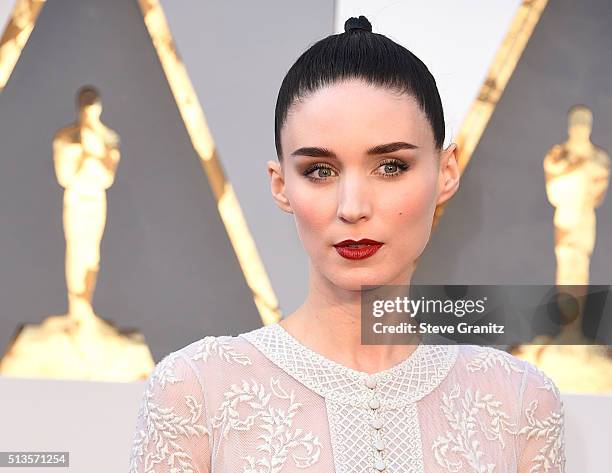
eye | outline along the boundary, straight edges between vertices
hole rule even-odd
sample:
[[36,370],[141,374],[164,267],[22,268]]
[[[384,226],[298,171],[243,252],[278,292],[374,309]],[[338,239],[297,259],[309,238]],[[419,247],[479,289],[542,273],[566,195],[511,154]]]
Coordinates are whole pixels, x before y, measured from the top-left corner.
[[[306,169],[302,174],[314,182],[321,182],[337,175],[336,171],[329,165],[325,163],[316,163]],[[379,164],[378,169],[383,169],[378,174],[385,178],[397,177],[405,172],[409,167],[409,165],[403,161],[398,159],[387,159]]]
[[333,177],[333,173],[335,172],[332,167],[323,163],[317,163],[307,168],[302,174],[312,181],[323,181],[330,177]]
[[396,177],[404,173],[409,167],[409,165],[403,161],[396,159],[389,159],[384,161],[379,165],[378,169],[382,169],[381,175],[386,178]]

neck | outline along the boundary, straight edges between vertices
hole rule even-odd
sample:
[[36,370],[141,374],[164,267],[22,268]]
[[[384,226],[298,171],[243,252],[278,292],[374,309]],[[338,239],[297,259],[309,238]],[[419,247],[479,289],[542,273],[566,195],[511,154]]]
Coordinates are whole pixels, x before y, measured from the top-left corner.
[[79,124],[81,128],[89,128],[94,129],[99,128],[101,124],[100,120],[95,119],[83,118],[81,117],[79,120]]
[[567,138],[566,145],[567,146],[571,148],[590,148],[592,145],[589,138],[572,138],[571,136]]
[[[309,292],[304,303],[293,313],[279,323],[302,344],[332,360],[356,370],[371,373],[382,371],[395,365],[409,356],[416,349],[417,343],[409,345],[361,345],[361,290],[349,290],[338,287],[310,265]],[[412,268],[409,276],[398,277],[396,281],[388,282],[389,285],[409,285],[412,272]]]

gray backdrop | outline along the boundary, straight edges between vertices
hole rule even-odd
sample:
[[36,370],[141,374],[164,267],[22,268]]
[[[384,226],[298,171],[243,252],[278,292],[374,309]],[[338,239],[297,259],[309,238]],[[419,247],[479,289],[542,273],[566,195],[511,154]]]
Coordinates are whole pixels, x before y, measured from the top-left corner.
[[[136,0],[48,0],[8,84],[0,96],[0,289],[0,350],[3,354],[20,323],[39,323],[49,315],[66,313],[64,266],[65,245],[62,224],[62,190],[55,178],[51,149],[53,133],[75,119],[74,92],[88,82],[100,89],[104,108],[102,120],[121,135],[121,157],[114,185],[108,191],[108,217],[101,248],[101,268],[94,298],[95,312],[122,328],[138,328],[143,332],[156,359],[204,335],[233,334],[260,326],[261,321],[216,208],[205,174],[191,145],[143,21]],[[220,134],[221,157],[244,159],[244,148],[228,147],[230,129],[233,141],[258,149],[265,149],[273,93],[282,68],[297,52],[295,47],[320,34],[321,25],[331,25],[332,6],[309,4],[307,15],[289,21],[288,12],[297,13],[295,5],[279,8],[277,21],[270,21],[270,7],[261,12],[235,9],[226,1],[222,11],[211,2],[190,3],[197,10],[185,16],[185,3],[181,3],[182,16],[198,20],[188,25],[171,25],[180,33],[183,28],[212,29],[202,40],[212,43],[199,51],[199,59],[212,80],[201,98],[210,101],[212,132]],[[254,167],[263,173],[261,152],[249,152]],[[276,67],[272,70],[247,59],[264,57]],[[218,118],[220,113],[232,119],[225,136],[222,132],[229,123]],[[248,181],[255,172],[246,167],[241,174]],[[260,29],[259,39],[243,33]],[[291,42],[277,39],[291,36]],[[236,41],[226,40],[236,33]],[[236,181],[237,189],[245,183]]]
[[308,274],[307,257],[296,232],[293,218],[276,207],[272,200],[266,168],[267,161],[276,159],[274,143],[274,111],[278,91],[285,74],[301,53],[318,40],[334,32],[334,2],[330,0],[291,1],[273,0],[262,3],[231,0],[221,2],[201,1],[189,3],[189,14],[185,13],[185,2],[161,0],[179,51],[202,104],[228,176],[234,188],[284,314],[289,314],[301,304],[307,294]]
[[[609,25],[612,18],[612,3],[606,0],[590,0],[582,2],[558,0],[548,3],[462,178],[458,192],[449,204],[422,257],[414,277],[414,283],[452,284],[554,284],[556,264],[554,252],[553,208],[547,201],[542,160],[552,144],[564,142],[567,137],[567,111],[573,104],[584,103],[593,111],[594,119],[592,141],[610,153],[612,149],[612,101],[610,48],[612,35]],[[597,212],[597,239],[591,262],[591,283],[596,284],[611,284],[612,277],[612,191]]]

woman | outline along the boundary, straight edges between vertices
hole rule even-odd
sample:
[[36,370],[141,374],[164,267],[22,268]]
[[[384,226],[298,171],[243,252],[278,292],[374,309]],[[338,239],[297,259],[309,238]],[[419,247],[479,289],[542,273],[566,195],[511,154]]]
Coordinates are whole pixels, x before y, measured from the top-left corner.
[[454,143],[443,150],[444,122],[442,106],[435,81],[425,65],[409,51],[384,36],[372,33],[369,21],[363,16],[347,20],[344,33],[319,40],[296,61],[283,81],[276,106],[275,129],[278,160],[268,162],[271,191],[279,208],[294,215],[300,238],[310,258],[309,296],[300,308],[280,322],[235,336],[207,336],[170,354],[158,364],[147,385],[140,412],[130,465],[132,473],[243,472],[479,472],[563,472],[565,463],[562,401],[554,383],[535,367],[495,348],[470,345],[360,345],[360,285],[409,285],[417,259],[428,243],[435,207],[450,198],[458,188],[459,174]]

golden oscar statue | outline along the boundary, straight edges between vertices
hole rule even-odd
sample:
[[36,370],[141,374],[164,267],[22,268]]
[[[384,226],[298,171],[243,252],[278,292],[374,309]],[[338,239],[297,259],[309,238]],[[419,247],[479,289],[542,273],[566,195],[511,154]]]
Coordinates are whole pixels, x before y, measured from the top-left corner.
[[612,392],[612,361],[608,355],[608,346],[590,344],[581,330],[589,281],[589,265],[596,238],[596,209],[604,200],[608,186],[610,167],[609,155],[590,141],[593,118],[591,112],[586,106],[576,105],[568,112],[568,138],[566,142],[553,146],[546,155],[543,163],[545,175],[547,197],[554,208],[555,253],[557,262],[556,279],[557,286],[565,286],[560,291],[574,298],[574,304],[559,301],[559,308],[564,321],[560,334],[556,337],[540,336],[533,340],[533,344],[520,346],[513,354],[537,365],[552,378],[562,391],[573,392]]
[[63,209],[63,223],[66,243],[65,274],[68,293],[68,314],[47,318],[41,326],[26,326],[19,334],[0,364],[0,372],[4,375],[125,381],[145,379],[155,365],[141,333],[122,333],[95,314],[92,303],[94,290],[100,265],[100,245],[105,226],[107,209],[106,190],[113,184],[120,157],[118,135],[100,121],[102,108],[100,98],[95,88],[87,86],[80,89],[77,97],[78,121],[59,130],[53,139],[53,161],[58,182],[64,188]]

